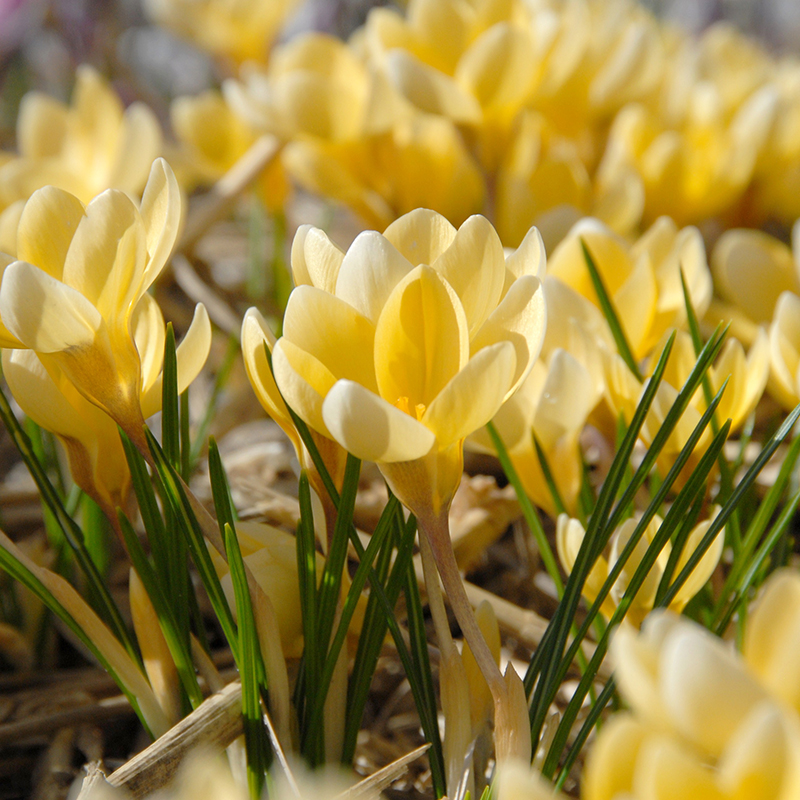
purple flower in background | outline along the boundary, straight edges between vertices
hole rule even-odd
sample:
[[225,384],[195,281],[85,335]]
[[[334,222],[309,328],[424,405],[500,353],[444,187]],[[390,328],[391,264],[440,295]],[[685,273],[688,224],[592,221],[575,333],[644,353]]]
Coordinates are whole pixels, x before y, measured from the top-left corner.
[[37,27],[41,22],[47,7],[47,0],[0,0],[0,58],[15,50],[25,38],[28,33]]

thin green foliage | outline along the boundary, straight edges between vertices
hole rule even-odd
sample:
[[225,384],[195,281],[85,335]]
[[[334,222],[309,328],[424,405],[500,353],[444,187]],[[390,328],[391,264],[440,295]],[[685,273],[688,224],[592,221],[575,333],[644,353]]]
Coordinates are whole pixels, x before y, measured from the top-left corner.
[[134,660],[140,664],[138,651],[119,610],[106,587],[102,577],[85,544],[83,533],[75,521],[66,511],[58,493],[50,481],[43,466],[35,455],[29,438],[14,415],[4,392],[0,389],[0,417],[34,480],[44,502],[56,520],[73,555],[86,580],[88,593],[88,601],[124,646]]
[[527,495],[506,448],[494,424],[490,421],[486,426],[505,474],[514,489],[526,522],[534,537],[544,565],[556,588],[559,598],[563,593],[563,583],[556,559],[548,541],[537,512]]
[[556,516],[566,512],[566,507],[556,483],[546,455],[534,431],[532,429],[531,437],[543,475],[552,499]]
[[[152,738],[153,733],[149,726],[136,697],[130,690],[91,638],[84,631],[79,621],[75,620],[72,616],[43,583],[9,552],[0,546],[0,567],[14,579],[31,591],[44,605],[70,629],[117,684],[125,695],[144,728]],[[141,669],[141,662],[137,657],[135,662]]]
[[158,442],[150,431],[145,429],[147,440],[166,498],[200,575],[201,580],[237,663],[239,659],[238,635],[232,613],[211,560],[203,533],[181,483],[180,478],[168,461]]
[[619,353],[632,373],[640,382],[644,379],[638,366],[615,308],[605,286],[595,262],[583,238],[581,238],[580,242],[588,272],[599,301],[601,309],[607,321]]
[[240,658],[237,662],[242,684],[242,710],[247,758],[247,777],[251,800],[257,800],[261,797],[266,771],[269,765],[267,732],[263,723],[261,708],[261,696],[267,689],[267,678],[260,648],[250,593],[244,563],[235,531],[231,524],[226,522],[222,531],[234,590],[237,613],[239,638],[239,652]]
[[191,655],[189,630],[181,625],[168,596],[164,591],[158,575],[146,555],[132,524],[120,509],[118,515],[121,528],[132,564],[151,602],[180,679],[183,690],[190,703],[192,708],[196,708],[203,702],[203,696],[198,683]]

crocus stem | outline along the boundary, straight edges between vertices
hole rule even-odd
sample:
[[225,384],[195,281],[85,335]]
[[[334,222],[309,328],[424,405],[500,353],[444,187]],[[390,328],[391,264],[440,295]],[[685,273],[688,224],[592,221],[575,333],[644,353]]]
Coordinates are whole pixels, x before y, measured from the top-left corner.
[[446,614],[439,576],[431,547],[427,536],[422,535],[420,539],[420,550],[429,608],[440,649],[444,655],[449,655],[455,648]]
[[463,634],[488,685],[496,705],[504,703],[507,694],[505,682],[479,627],[462,582],[450,539],[448,518],[446,512],[428,519],[418,519],[420,531],[429,544],[440,576],[449,601]]

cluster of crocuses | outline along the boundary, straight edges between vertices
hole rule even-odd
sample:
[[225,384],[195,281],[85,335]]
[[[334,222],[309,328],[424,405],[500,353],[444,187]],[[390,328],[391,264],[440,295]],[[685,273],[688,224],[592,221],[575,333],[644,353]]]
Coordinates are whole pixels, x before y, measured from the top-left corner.
[[[179,0],[151,0],[152,16],[226,59],[231,78],[223,83],[223,93],[176,100],[172,122],[202,181],[227,161],[248,136],[269,131],[286,142],[282,166],[301,186],[349,206],[371,226],[384,228],[393,218],[420,206],[436,209],[457,226],[471,214],[490,211],[504,244],[517,245],[532,224],[539,226],[548,245],[582,215],[592,214],[623,235],[666,214],[682,225],[719,216],[756,225],[771,215],[790,222],[800,215],[797,187],[800,180],[800,69],[791,57],[778,59],[725,23],[716,25],[696,39],[659,20],[633,0],[506,0],[410,0],[404,12],[377,7],[347,43],[323,34],[301,35],[267,53],[266,38],[277,33],[278,9],[288,14],[293,3],[271,3],[269,15],[256,3],[193,2],[191,14]],[[261,48],[250,47],[254,35],[261,35]]]
[[[265,3],[177,2],[152,1],[151,13],[236,62],[253,59],[217,93],[175,100],[171,122],[182,147],[173,169],[161,158],[163,133],[143,103],[125,109],[97,72],[80,69],[71,107],[36,93],[24,99],[18,126],[18,153],[0,159],[0,339],[6,383],[26,415],[63,442],[74,482],[99,504],[114,527],[130,499],[130,477],[117,428],[149,459],[144,424],[160,407],[166,323],[150,289],[180,239],[183,188],[217,180],[264,133],[282,141],[281,156],[260,176],[260,191],[271,209],[286,204],[291,182],[349,206],[369,227],[343,250],[322,229],[302,225],[290,250],[293,288],[277,339],[257,308],[247,311],[240,334],[245,365],[257,397],[290,439],[330,522],[337,511],[295,421],[303,420],[334,484],[341,488],[347,454],[376,463],[391,490],[416,518],[430,607],[439,646],[449,795],[455,796],[478,741],[492,730],[501,798],[551,792],[528,768],[533,750],[524,687],[513,667],[500,671],[497,625],[490,611],[472,611],[450,543],[447,513],[462,476],[464,447],[493,452],[491,421],[529,498],[554,520],[556,550],[567,574],[580,559],[586,527],[587,459],[602,478],[620,431],[630,424],[668,340],[672,349],[638,438],[643,451],[653,443],[696,362],[700,323],[733,322],[727,342],[658,453],[659,478],[670,472],[716,393],[725,387],[715,415],[735,432],[749,422],[765,390],[788,411],[800,399],[800,257],[768,234],[731,225],[795,219],[800,171],[798,68],[792,61],[777,61],[728,27],[716,26],[697,41],[667,27],[633,3],[411,0],[405,14],[377,8],[349,42],[307,33],[274,50],[268,64],[263,49],[289,5]],[[626,617],[611,649],[621,695],[631,710],[605,725],[590,752],[581,789],[587,798],[796,797],[800,733],[792,668],[800,638],[797,577],[787,571],[770,578],[746,625],[742,655],[679,615],[719,569],[727,530],[720,529],[666,609],[651,615],[664,574],[683,570],[715,521],[707,502],[679,546],[666,543],[632,601],[627,589],[665,520],[654,515],[621,570],[616,569],[640,522],[637,508],[616,528],[581,589],[590,605],[615,574],[599,612],[609,620],[624,602]],[[294,657],[303,647],[293,540],[276,530],[239,530],[245,562],[272,603],[284,655]],[[148,679],[92,617],[99,646],[135,686],[154,733],[180,717],[171,692]],[[211,326],[201,304],[177,351],[179,392],[199,374],[210,350]],[[130,598],[137,630],[152,630],[152,608],[135,576]],[[676,489],[713,444],[711,426],[695,442]],[[456,649],[443,608],[440,579],[468,646]],[[709,252],[700,228],[713,220],[728,227]],[[172,663],[165,647],[151,660]],[[81,601],[61,587],[64,604]]]

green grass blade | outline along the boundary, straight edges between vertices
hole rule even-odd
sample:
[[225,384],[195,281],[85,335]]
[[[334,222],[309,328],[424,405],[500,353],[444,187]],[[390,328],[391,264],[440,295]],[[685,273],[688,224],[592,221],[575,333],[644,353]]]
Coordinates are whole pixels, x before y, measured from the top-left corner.
[[29,437],[25,433],[12,411],[5,393],[0,389],[0,416],[12,440],[20,453],[38,488],[43,500],[59,524],[64,537],[85,577],[89,593],[89,599],[94,609],[124,646],[136,663],[141,663],[138,651],[117,606],[106,587],[100,574],[85,544],[82,530],[67,513],[56,490],[53,486],[39,460],[35,457]]
[[[112,678],[125,695],[144,728],[152,738],[153,735],[136,697],[130,690],[90,637],[85,632],[82,627],[62,605],[44,584],[9,552],[0,546],[0,567],[14,579],[31,591],[46,607],[68,627],[96,659],[101,666]],[[135,663],[140,667],[141,663],[137,656]]]
[[631,349],[615,308],[602,279],[595,262],[584,240],[581,237],[580,242],[588,272],[599,301],[601,309],[606,319],[619,352],[628,367],[640,382],[644,380]]
[[168,462],[164,453],[155,438],[149,430],[145,429],[148,444],[168,502],[194,561],[207,594],[237,663],[239,659],[238,635],[231,611],[215,570],[199,523],[196,518],[176,472]]
[[260,698],[262,690],[267,688],[266,673],[259,644],[252,604],[244,564],[235,531],[230,524],[225,523],[223,533],[237,609],[240,660],[238,664],[242,685],[242,709],[247,757],[247,776],[251,800],[259,800],[263,789],[265,776],[268,765],[268,737],[263,723]]
[[181,466],[180,437],[180,424],[176,347],[173,325],[168,322],[166,329],[166,336],[164,352],[162,392],[162,411],[161,420],[163,449],[166,457],[173,468],[180,473]]
[[184,690],[193,709],[198,707],[203,701],[203,696],[199,686],[191,655],[189,629],[180,627],[169,599],[163,590],[159,577],[147,558],[136,533],[127,517],[119,509],[118,514],[121,528],[132,563],[152,604]]
[[556,515],[566,513],[566,508],[555,480],[546,455],[534,431],[531,431],[531,436],[544,477],[552,498]]
[[557,561],[548,541],[537,512],[527,495],[517,472],[513,465],[509,454],[494,424],[490,421],[486,426],[505,474],[514,489],[526,522],[535,540],[548,574],[554,582],[559,598],[563,595],[563,583]]

